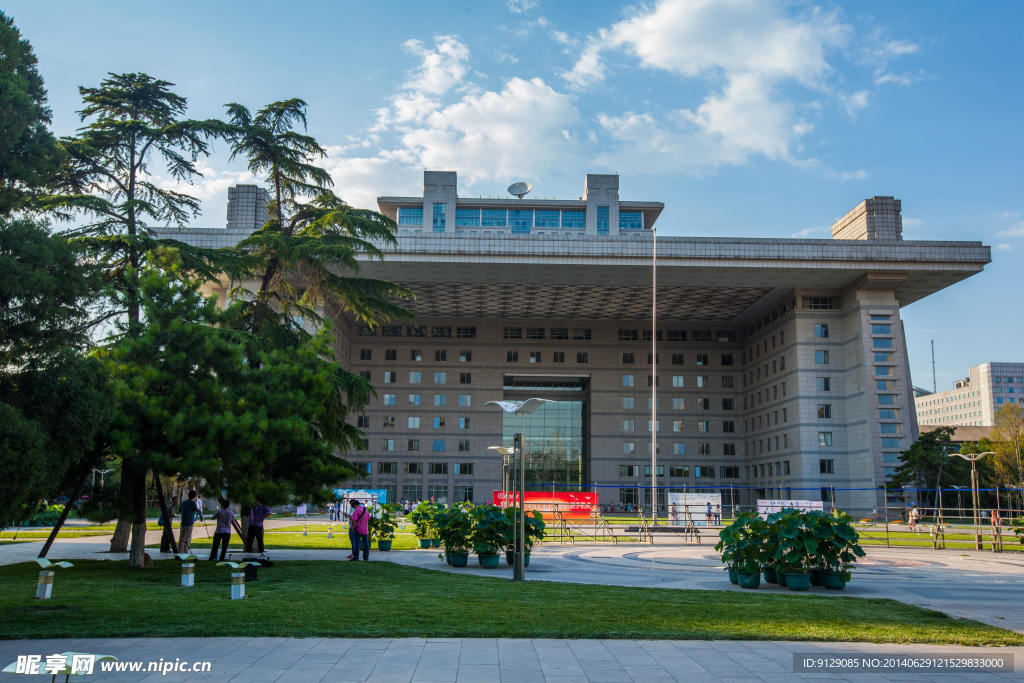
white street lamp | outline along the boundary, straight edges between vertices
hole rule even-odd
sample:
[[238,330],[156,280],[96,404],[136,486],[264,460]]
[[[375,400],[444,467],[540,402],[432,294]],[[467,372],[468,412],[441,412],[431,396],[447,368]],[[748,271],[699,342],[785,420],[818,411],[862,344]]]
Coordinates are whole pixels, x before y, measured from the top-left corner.
[[[516,414],[516,432],[514,438],[513,456],[512,461],[515,468],[515,450],[519,452],[519,481],[515,482],[514,470],[512,490],[514,516],[513,539],[514,550],[513,581],[525,581],[525,463],[524,436],[520,429],[520,416],[530,415],[543,405],[549,403],[556,403],[551,399],[531,398],[523,402],[507,401],[488,401],[484,405],[496,405],[505,412]],[[519,506],[515,508],[516,489],[518,489]],[[493,448],[502,452],[508,453],[508,449]]]
[[978,460],[987,455],[995,455],[995,452],[984,452],[976,454],[949,453],[946,457],[958,457],[970,461],[972,465],[971,479],[972,495],[972,501],[974,521],[974,529],[976,545],[976,549],[982,550],[982,543],[980,531],[979,506],[980,501],[979,484],[976,464]]

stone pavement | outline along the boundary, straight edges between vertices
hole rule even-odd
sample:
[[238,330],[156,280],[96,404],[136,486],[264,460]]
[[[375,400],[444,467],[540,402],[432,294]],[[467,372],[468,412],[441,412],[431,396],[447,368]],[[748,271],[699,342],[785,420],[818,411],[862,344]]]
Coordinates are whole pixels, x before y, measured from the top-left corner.
[[[869,683],[888,681],[949,681],[953,683],[1024,680],[1023,673],[951,674],[794,674],[792,653],[910,653],[919,655],[1022,656],[1024,648],[973,648],[949,646],[735,641],[678,641],[499,639],[422,639],[157,638],[151,639],[124,639],[0,641],[0,667],[25,654],[46,655],[70,650],[115,655],[121,662],[155,662],[181,659],[189,663],[210,661],[208,673],[100,673],[75,679],[84,682],[178,681],[232,683],[580,683],[707,683],[730,682],[797,683],[821,679]],[[44,680],[42,678],[0,673],[0,682]]]

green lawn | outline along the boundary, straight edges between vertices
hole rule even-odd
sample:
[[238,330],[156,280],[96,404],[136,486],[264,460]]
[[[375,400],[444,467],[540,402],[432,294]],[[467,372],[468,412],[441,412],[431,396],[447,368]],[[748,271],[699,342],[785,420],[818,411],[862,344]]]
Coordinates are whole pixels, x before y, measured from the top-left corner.
[[[285,561],[259,571],[259,579],[246,585],[248,600],[229,601],[230,569],[199,561],[193,588],[181,589],[179,562],[162,560],[153,569],[129,570],[124,562],[76,561],[73,568],[57,571],[52,599],[44,602],[34,599],[38,567],[32,562],[0,567],[0,639],[92,637],[250,636],[256,624],[261,636],[406,637],[501,637],[796,640],[951,643],[969,645],[1024,645],[1021,634],[890,600],[748,592],[632,588],[533,581],[521,583],[406,567],[389,563]],[[195,618],[197,614],[217,614],[214,620]]]
[[[347,531],[335,529],[334,538],[328,539],[326,533],[311,533],[307,536],[303,536],[301,532],[297,533],[280,532],[268,529],[265,533],[264,540],[265,547],[268,551],[290,549],[350,549],[350,544]],[[392,547],[393,550],[406,550],[418,547],[415,536],[408,534],[396,534]],[[191,547],[195,549],[208,549],[212,547],[212,539],[204,536],[193,536]],[[231,548],[241,548],[241,542],[236,534],[231,537]],[[371,543],[372,549],[376,550],[377,543]],[[158,544],[147,546],[148,547],[158,547]]]

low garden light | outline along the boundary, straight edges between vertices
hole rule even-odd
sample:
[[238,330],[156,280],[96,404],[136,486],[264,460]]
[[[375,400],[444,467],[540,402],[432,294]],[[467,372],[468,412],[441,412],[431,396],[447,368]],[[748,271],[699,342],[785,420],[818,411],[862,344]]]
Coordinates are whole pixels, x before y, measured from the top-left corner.
[[184,563],[182,564],[181,587],[194,587],[195,560],[198,559],[194,554],[179,553],[173,555]]
[[55,563],[51,562],[45,558],[35,558],[36,563],[43,569],[39,575],[36,598],[39,599],[50,599],[55,572],[50,568],[69,568],[73,566],[72,563],[64,561]]
[[243,562],[239,563],[231,562],[220,562],[215,566],[227,566],[232,569],[231,600],[246,598],[245,591],[245,576],[244,569],[251,564],[257,564],[259,563]]

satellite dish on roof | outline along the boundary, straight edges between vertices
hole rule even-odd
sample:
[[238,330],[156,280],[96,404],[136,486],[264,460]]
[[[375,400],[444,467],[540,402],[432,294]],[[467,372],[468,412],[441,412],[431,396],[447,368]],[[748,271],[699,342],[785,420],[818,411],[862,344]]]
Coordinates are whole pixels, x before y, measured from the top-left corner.
[[532,184],[525,182],[516,182],[508,187],[507,190],[509,194],[518,196],[521,199],[532,190]]

